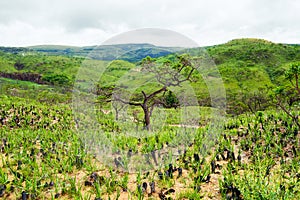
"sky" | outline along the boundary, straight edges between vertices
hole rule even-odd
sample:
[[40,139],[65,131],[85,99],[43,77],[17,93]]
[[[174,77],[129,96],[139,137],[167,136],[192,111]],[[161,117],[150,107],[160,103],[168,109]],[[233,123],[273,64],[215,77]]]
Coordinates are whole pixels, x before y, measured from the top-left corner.
[[[28,46],[48,44],[80,46],[95,45],[115,43],[121,34],[125,39],[119,41],[124,43],[128,41],[147,42],[137,38],[144,34],[151,42],[171,46],[177,46],[176,39],[173,35],[181,35],[200,46],[220,44],[236,38],[260,38],[279,43],[300,43],[300,0],[195,0],[96,0],[0,0],[0,46]],[[139,36],[135,35],[136,30],[145,30],[137,32]],[[156,31],[165,29],[168,31]]]

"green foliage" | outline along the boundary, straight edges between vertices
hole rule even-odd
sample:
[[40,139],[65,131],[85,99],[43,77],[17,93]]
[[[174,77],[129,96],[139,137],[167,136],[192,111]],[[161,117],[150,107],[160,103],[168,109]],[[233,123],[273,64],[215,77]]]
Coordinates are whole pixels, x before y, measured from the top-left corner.
[[272,68],[273,67],[280,65],[280,63],[294,60],[299,59],[299,46],[294,46],[282,44],[276,44],[265,40],[257,39],[237,39],[229,42],[225,44],[206,48],[209,53],[213,58],[217,64],[228,62],[232,62],[242,61],[247,62],[251,65],[256,64],[261,64]]
[[71,95],[72,95],[68,88],[64,88],[53,86],[42,85],[27,81],[22,81],[11,79],[4,78],[0,78],[0,94],[14,97],[18,97],[22,99],[29,99],[35,101],[46,103],[51,105],[54,104],[63,104],[70,103],[71,101]]
[[[228,136],[233,137],[238,136],[235,144],[243,149],[238,153],[250,154],[247,161],[242,159],[242,164],[235,161],[231,161],[223,172],[224,179],[220,181],[221,193],[224,198],[238,198],[232,193],[233,188],[237,188],[244,199],[271,199],[275,198],[286,199],[295,199],[299,198],[299,192],[296,192],[300,186],[297,182],[296,178],[299,165],[296,166],[299,161],[299,157],[297,145],[296,137],[298,128],[292,122],[289,116],[283,112],[273,112],[259,112],[255,115],[245,116],[240,116],[233,120],[231,124],[226,127]],[[285,129],[280,131],[279,127]],[[264,128],[259,130],[259,126]],[[231,149],[227,145],[226,149]],[[244,127],[243,130],[239,128]],[[226,143],[224,141],[220,143]]]
[[62,74],[67,74],[72,77],[76,75],[77,70],[74,71],[74,69],[78,69],[83,59],[82,58],[58,56],[50,56],[41,54],[34,52],[30,51],[28,52],[15,54],[7,53],[0,53],[0,64],[6,66],[4,69],[1,65],[0,71],[10,73],[18,71],[21,73],[36,73],[41,75]]
[[[299,84],[300,72],[300,62],[296,62],[298,63],[291,63],[289,68],[286,72],[285,75],[286,79],[287,79],[291,82],[294,87],[298,87],[298,88],[295,89],[299,89]],[[300,91],[299,94],[300,96]]]
[[179,101],[175,94],[171,91],[168,91],[164,98],[166,105],[164,105],[168,108],[173,108],[171,107],[177,108],[179,105]]
[[49,75],[46,75],[42,77],[43,81],[45,81],[53,85],[58,85],[69,86],[72,82],[71,80],[67,75],[63,74],[53,74]]
[[41,128],[53,130],[69,130],[73,128],[72,112],[68,106],[52,106],[50,107],[46,105],[24,99],[14,97],[0,96],[1,103],[0,114],[1,112],[0,121],[0,127],[5,128],[5,127],[10,128],[38,129]]

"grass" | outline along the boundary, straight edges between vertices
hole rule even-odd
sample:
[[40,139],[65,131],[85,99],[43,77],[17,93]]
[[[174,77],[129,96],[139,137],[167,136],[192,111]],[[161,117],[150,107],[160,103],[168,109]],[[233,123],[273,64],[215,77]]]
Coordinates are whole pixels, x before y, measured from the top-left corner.
[[[114,132],[104,131],[115,152],[111,155],[121,155],[124,165],[117,167],[112,160],[105,163],[100,154],[94,155],[92,150],[87,152],[85,146],[93,144],[83,143],[82,136],[72,126],[71,110],[66,106],[59,106],[51,107],[36,102],[30,103],[22,99],[3,97],[1,101],[2,124],[0,129],[1,147],[1,158],[0,185],[6,185],[3,191],[3,197],[10,199],[20,198],[24,190],[32,199],[51,198],[57,197],[63,199],[94,199],[94,197],[128,199],[155,199],[164,196],[174,199],[227,198],[231,195],[238,195],[243,199],[268,199],[280,197],[287,199],[299,199],[299,184],[298,180],[299,162],[299,131],[291,122],[285,114],[272,111],[258,113],[254,115],[244,115],[227,119],[224,132],[219,138],[216,146],[207,146],[204,139],[207,130],[206,123],[195,132],[193,127],[190,130],[193,136],[186,140],[186,148],[180,150],[187,152],[180,155],[166,154],[165,149],[172,149],[172,145],[177,145],[184,140],[178,138],[178,133],[182,131],[186,134],[189,129],[182,127],[170,127],[171,124],[180,122],[180,110],[162,110],[167,115],[165,127],[154,132],[150,135],[143,137],[130,136],[122,129],[131,122],[116,123],[121,127],[119,132],[113,127]],[[137,163],[129,163],[138,159],[144,171],[127,173],[126,162],[131,166],[138,167]],[[106,121],[112,124],[113,118],[113,113],[106,115],[101,114],[100,123]],[[203,107],[201,113],[205,118],[210,113],[210,109]],[[150,184],[154,180],[156,187],[156,191],[150,195]],[[148,186],[147,191],[138,188],[144,181]],[[210,163],[214,160],[217,167],[213,173]],[[209,147],[206,154],[200,153],[204,146]],[[229,151],[235,153],[234,159],[227,155]],[[173,163],[171,174],[166,172],[170,170],[169,163]],[[25,119],[27,115],[29,119],[34,119],[34,124]],[[178,168],[182,168],[182,176],[179,177]],[[157,166],[151,152],[156,155]],[[163,178],[158,177],[158,172],[162,172]],[[129,149],[133,153],[128,160]],[[241,161],[238,161],[238,155],[242,155]],[[217,192],[213,192],[212,188],[217,188]],[[22,121],[21,125],[15,119]],[[168,160],[168,155],[174,158]],[[147,164],[148,157],[151,164]],[[195,110],[195,106],[189,109]],[[53,124],[53,120],[59,122]]]

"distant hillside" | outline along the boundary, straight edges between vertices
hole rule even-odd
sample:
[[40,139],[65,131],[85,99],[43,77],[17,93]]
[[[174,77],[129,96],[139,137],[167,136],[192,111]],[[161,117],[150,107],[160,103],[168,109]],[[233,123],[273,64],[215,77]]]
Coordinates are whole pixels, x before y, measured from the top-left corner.
[[275,43],[260,39],[236,39],[230,41],[227,43],[210,47],[207,48],[208,52],[213,58],[216,64],[220,64],[231,61],[242,61],[249,62],[253,64],[261,64],[269,66],[273,66],[279,63],[296,59],[300,59],[300,45],[294,45]]
[[69,46],[47,45],[32,46],[27,48],[35,51],[45,53],[49,55],[58,55],[75,56],[86,57],[99,60],[104,60],[109,61],[119,59],[134,62],[138,61],[145,57],[149,55],[153,57],[157,57],[164,56],[182,49],[183,48],[169,47],[161,47],[149,44],[119,44],[115,45],[109,45],[91,46],[79,47]]
[[17,54],[19,53],[32,52],[33,50],[28,49],[30,48],[18,47],[0,47],[0,52],[7,53]]
[[[300,45],[279,44],[264,40],[260,39],[235,39],[225,44],[217,45],[212,47],[208,47],[207,50],[209,54],[212,58],[221,71],[223,71],[225,77],[230,75],[233,68],[237,71],[244,72],[248,70],[256,70],[265,72],[272,82],[276,84],[281,83],[278,80],[284,73],[285,68],[287,63],[300,60]],[[228,73],[225,72],[227,69]],[[247,77],[247,74],[244,76]]]
[[[127,71],[135,68],[134,63],[147,56],[158,57],[163,60],[172,60],[173,52],[177,51],[181,53],[185,52],[179,48],[169,48],[159,47],[148,44],[122,44],[118,45],[114,45],[83,47],[51,46],[39,46],[27,48],[0,48],[0,76],[8,78],[63,87],[64,86],[72,87],[78,70],[83,62],[91,66],[108,66],[102,75],[101,80],[102,85],[110,86],[115,84]],[[300,61],[300,45],[278,44],[269,41],[258,39],[236,39],[223,44],[207,47],[205,49],[215,63],[222,77],[226,92],[228,109],[233,113],[241,113],[247,109],[246,101],[254,96],[258,96],[264,99],[273,87],[288,84],[283,75],[291,62]],[[201,105],[210,106],[210,95],[203,77],[214,78],[217,72],[212,70],[194,74],[196,82],[191,83],[198,98]],[[93,70],[98,69],[91,67],[86,75],[81,77],[82,87],[88,87],[88,80],[95,74]],[[130,85],[140,85],[137,79],[132,78]],[[187,49],[191,52],[198,52],[199,48]],[[119,59],[114,62],[108,62],[115,59]],[[92,58],[85,60],[85,56]]]

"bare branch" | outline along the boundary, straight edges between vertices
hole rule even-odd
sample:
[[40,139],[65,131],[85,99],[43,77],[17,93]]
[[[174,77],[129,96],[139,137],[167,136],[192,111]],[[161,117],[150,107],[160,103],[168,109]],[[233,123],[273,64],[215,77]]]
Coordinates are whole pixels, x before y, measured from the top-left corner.
[[115,96],[114,99],[115,101],[119,101],[125,104],[136,106],[142,106],[142,103],[134,102],[130,101],[126,101],[121,98],[117,96]]
[[147,99],[147,96],[145,92],[143,90],[142,93],[144,97],[144,99]]
[[156,95],[164,91],[166,91],[167,87],[166,89],[166,86],[165,86],[160,89],[152,93],[148,96],[147,95],[145,100],[148,101],[150,99],[151,99]]

